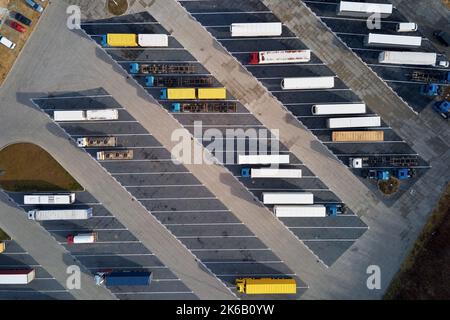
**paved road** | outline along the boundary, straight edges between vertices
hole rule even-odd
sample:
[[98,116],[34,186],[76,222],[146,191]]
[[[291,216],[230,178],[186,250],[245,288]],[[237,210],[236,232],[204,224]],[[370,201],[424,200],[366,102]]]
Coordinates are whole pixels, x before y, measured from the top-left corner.
[[[35,222],[27,219],[26,213],[15,205],[7,196],[4,192],[0,192],[0,227],[8,234],[25,250],[45,269],[65,288],[77,299],[90,300],[107,300],[116,299],[112,293],[104,287],[96,285],[88,270],[79,264],[64,247],[57,243],[54,238],[39,225]],[[66,287],[67,273],[67,268],[73,265],[78,266],[82,272],[80,278],[81,290],[77,289],[70,289]]]

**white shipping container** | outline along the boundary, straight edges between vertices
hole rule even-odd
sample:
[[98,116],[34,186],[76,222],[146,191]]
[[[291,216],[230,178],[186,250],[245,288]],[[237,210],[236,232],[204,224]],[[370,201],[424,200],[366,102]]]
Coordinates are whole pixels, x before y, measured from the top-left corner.
[[53,117],[55,121],[79,121],[86,120],[85,112],[81,110],[64,110],[60,111],[54,111]]
[[283,90],[302,89],[328,89],[334,87],[334,83],[335,77],[297,77],[295,78],[284,78],[281,82],[281,86]]
[[282,24],[279,22],[266,22],[262,23],[235,23],[231,24],[230,28],[231,36],[234,37],[248,37],[271,36],[280,36],[282,33]]
[[24,195],[24,204],[28,205],[57,204],[71,204],[75,202],[75,193],[71,193],[69,194],[46,194]]
[[288,63],[296,63],[309,62],[311,58],[311,50],[285,50],[283,51],[263,51],[259,52],[259,59],[258,63],[261,64]]
[[263,192],[262,199],[264,204],[314,204],[314,196],[312,193],[304,192]]
[[379,54],[379,63],[392,64],[417,65],[428,65],[435,66],[437,58],[437,53],[419,52],[397,51],[384,51]]
[[251,169],[251,178],[301,178],[302,176],[302,170],[300,169],[279,169],[265,168],[261,168],[259,169]]
[[238,164],[288,164],[290,160],[289,159],[289,155],[238,155]]
[[338,7],[338,15],[346,16],[355,16],[368,17],[375,13],[379,13],[381,17],[387,17],[391,15],[393,11],[393,4],[383,4],[373,3],[359,2],[341,1]]
[[322,104],[320,105],[313,105],[311,111],[313,115],[327,115],[348,114],[364,114],[366,111],[366,104]]
[[24,270],[16,269],[2,269],[4,270],[0,270],[0,285],[11,284],[28,284],[35,279],[35,270],[33,269]]
[[96,242],[97,236],[97,234],[95,233],[83,233],[85,234],[80,234],[73,236],[74,235],[69,235],[67,238],[67,242],[70,244],[83,244],[92,243]]
[[369,127],[379,127],[381,124],[381,118],[378,116],[374,116],[372,117],[361,117],[339,118],[331,118],[327,119],[327,127],[330,128],[346,128]]
[[118,118],[118,110],[116,109],[104,109],[100,110],[87,110],[86,113],[87,120],[117,120]]
[[138,34],[138,42],[139,46],[144,47],[168,47],[168,36],[165,34]]
[[51,210],[33,210],[28,212],[28,218],[31,220],[43,221],[62,220],[84,220],[89,219],[92,215],[92,208],[87,209],[73,209]]
[[323,205],[274,205],[274,211],[276,216],[281,218],[286,217],[326,217],[326,207]]
[[384,47],[420,47],[422,43],[422,37],[418,36],[407,36],[397,35],[381,34],[369,33],[369,35],[365,37],[365,46]]

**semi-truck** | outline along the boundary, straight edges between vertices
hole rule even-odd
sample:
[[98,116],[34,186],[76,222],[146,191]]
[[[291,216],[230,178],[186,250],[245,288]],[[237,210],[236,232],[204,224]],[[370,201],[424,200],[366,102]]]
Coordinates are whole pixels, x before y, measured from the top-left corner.
[[91,121],[112,120],[116,120],[120,117],[117,109],[102,109],[100,110],[64,110],[54,111],[53,115],[54,121]]
[[147,271],[114,271],[112,272],[99,272],[95,274],[95,280],[97,285],[114,286],[146,286],[150,285],[152,278],[152,273]]
[[338,128],[346,128],[369,127],[379,127],[381,124],[381,118],[378,116],[372,116],[368,117],[359,117],[337,118],[331,118],[327,119],[327,127],[331,129]]
[[314,197],[313,193],[307,192],[262,192],[262,200],[264,204],[314,204]]
[[0,269],[0,285],[23,285],[28,284],[34,280],[35,278],[35,269],[29,268],[27,269]]
[[387,17],[391,15],[393,11],[393,5],[391,4],[368,3],[364,2],[360,2],[340,1],[337,10],[337,14],[341,16],[364,17],[368,17],[376,13],[377,13],[383,18]]
[[28,211],[28,219],[32,220],[41,221],[69,220],[86,220],[92,217],[93,213],[92,207],[85,209],[61,209],[43,210],[39,209]]
[[283,90],[304,89],[327,89],[334,88],[335,78],[333,77],[297,77],[293,78],[284,78],[281,82],[281,87]]
[[231,37],[251,37],[272,36],[280,36],[282,33],[282,23],[278,22],[265,22],[261,23],[232,23],[230,27]]
[[115,33],[109,33],[111,34],[101,35],[101,45],[105,47],[168,47],[168,36],[164,34],[137,34]]
[[197,88],[199,89],[193,88],[165,88],[161,90],[161,94],[160,99],[163,100],[197,100],[195,99],[204,100],[221,100],[226,99],[226,88]]
[[384,141],[384,131],[369,130],[365,131],[332,131],[332,141],[335,142],[377,142]]
[[289,164],[290,158],[289,159],[289,154],[285,155],[238,155],[238,164],[242,165],[243,164]]
[[193,64],[150,64],[130,63],[129,68],[130,73],[135,74],[192,74],[197,72],[197,66]]
[[275,215],[280,218],[297,217],[318,217],[335,216],[339,213],[341,213],[346,209],[342,205],[334,204],[320,205],[322,204],[308,205],[284,205],[274,205],[274,211]]
[[302,178],[302,169],[284,169],[262,168],[251,168],[245,167],[241,169],[241,176],[244,178],[282,178],[286,179],[297,178]]
[[366,106],[363,102],[362,104],[317,104],[312,106],[311,111],[313,115],[329,115],[352,114],[362,114],[366,113]]
[[391,177],[395,177],[399,180],[407,180],[413,178],[416,174],[416,173],[415,169],[404,168],[401,168],[397,169],[389,170],[391,169],[368,170],[363,170],[360,175],[364,178],[377,180],[384,181],[388,181]]
[[121,150],[101,151],[97,152],[96,156],[97,160],[132,160],[134,155],[134,154],[133,150],[129,149],[131,150]]
[[210,77],[165,77],[145,76],[145,82],[146,86],[151,87],[198,87],[211,86],[214,80]]
[[250,57],[249,64],[272,64],[295,63],[300,63],[309,62],[311,59],[311,50],[282,50],[280,51],[266,51],[254,52],[250,53]]
[[77,146],[80,147],[116,147],[117,145],[117,138],[115,137],[79,137],[81,138],[77,138]]
[[203,102],[181,103],[172,103],[170,111],[176,113],[180,112],[201,113],[228,113],[237,112],[237,104],[234,102],[223,101],[225,102]]
[[349,166],[352,168],[357,168],[380,167],[411,167],[418,166],[419,161],[418,156],[404,156],[398,155],[400,156],[380,156],[358,157],[349,157]]
[[297,287],[295,279],[289,278],[239,278],[235,280],[237,290],[239,293],[243,293],[251,295],[254,294],[296,294],[297,290]]
[[432,66],[436,66],[437,57],[437,53],[423,52],[396,51],[384,51],[379,54],[378,63],[391,64],[416,65]]
[[24,195],[24,204],[27,205],[61,205],[74,204],[76,196],[75,193],[70,193],[68,194],[36,194]]
[[71,235],[73,234],[68,235],[66,239],[68,244],[84,244],[93,243],[97,241],[97,237],[98,237],[97,233],[93,232],[89,233],[82,233],[75,235]]
[[364,43],[366,46],[373,47],[383,47],[416,48],[422,46],[422,37],[418,36],[409,36],[399,35],[381,34],[369,33],[366,37],[365,35]]

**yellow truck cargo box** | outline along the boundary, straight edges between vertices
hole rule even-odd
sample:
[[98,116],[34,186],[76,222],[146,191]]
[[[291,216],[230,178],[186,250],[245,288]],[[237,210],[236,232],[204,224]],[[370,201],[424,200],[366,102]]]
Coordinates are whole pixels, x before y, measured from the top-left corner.
[[194,88],[168,88],[167,98],[170,100],[180,99],[183,100],[187,100],[187,99],[191,100],[196,99],[196,89]]
[[0,242],[0,253],[4,252],[6,248],[6,246],[4,242]]
[[211,99],[226,99],[226,89],[224,88],[199,88],[198,91],[198,99],[206,99],[204,100]]
[[236,284],[238,292],[249,294],[296,294],[296,283],[295,279],[290,278],[286,279],[264,278],[257,279],[251,278],[245,278],[241,279],[236,279]]
[[107,34],[107,44],[112,47],[136,47],[138,46],[136,34]]
[[369,142],[384,141],[384,131],[374,131],[368,130],[370,131],[336,131],[332,133],[332,141],[335,142]]

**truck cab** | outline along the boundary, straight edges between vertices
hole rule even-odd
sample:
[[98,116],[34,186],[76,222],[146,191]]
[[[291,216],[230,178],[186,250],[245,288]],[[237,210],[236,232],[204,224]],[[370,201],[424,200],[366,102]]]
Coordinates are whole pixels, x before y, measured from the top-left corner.
[[433,106],[433,109],[441,115],[444,119],[448,120],[450,117],[450,102],[445,100],[443,101],[436,102]]
[[393,176],[398,179],[401,180],[407,180],[415,176],[415,171],[414,169],[402,168],[401,169],[397,169],[393,170]]
[[140,68],[139,63],[130,63],[129,68],[130,73],[134,74],[138,74],[140,70]]
[[439,85],[437,84],[427,84],[420,87],[420,94],[424,96],[432,97],[437,96],[441,94],[441,89]]
[[361,173],[364,178],[373,179],[384,181],[385,181],[389,180],[390,176],[390,172],[387,170],[365,170]]

